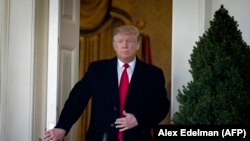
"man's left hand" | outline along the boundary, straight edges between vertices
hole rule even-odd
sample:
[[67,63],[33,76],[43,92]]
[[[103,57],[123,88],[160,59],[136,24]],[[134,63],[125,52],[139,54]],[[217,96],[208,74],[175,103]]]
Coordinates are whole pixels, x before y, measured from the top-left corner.
[[130,129],[138,125],[137,121],[134,115],[130,113],[126,113],[124,110],[123,113],[124,117],[116,119],[115,124],[116,124],[116,128],[119,128],[119,131],[122,132],[126,130]]

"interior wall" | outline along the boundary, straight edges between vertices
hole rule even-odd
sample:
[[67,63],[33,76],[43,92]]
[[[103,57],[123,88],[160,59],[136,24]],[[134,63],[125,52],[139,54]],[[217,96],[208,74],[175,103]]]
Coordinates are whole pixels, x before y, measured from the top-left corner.
[[[151,51],[152,64],[153,64],[163,69],[166,81],[166,85],[169,98],[170,97],[171,73],[171,57],[172,50],[171,52],[172,44],[171,45],[172,39],[172,0],[146,0],[148,1],[142,0],[137,0],[135,1],[134,1],[132,10],[131,15],[133,24],[136,25],[141,24],[139,23],[145,24],[143,28],[140,29],[142,33],[149,35],[150,39]],[[167,118],[165,122],[169,122]]]

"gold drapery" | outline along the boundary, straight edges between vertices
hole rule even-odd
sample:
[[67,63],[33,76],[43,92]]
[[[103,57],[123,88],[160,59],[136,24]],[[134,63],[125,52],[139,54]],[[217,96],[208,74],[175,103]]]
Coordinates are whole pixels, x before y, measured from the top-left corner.
[[132,24],[130,15],[131,13],[132,1],[130,0],[123,1],[117,0],[81,0],[80,19],[80,26],[81,34],[86,36],[90,36],[98,34],[107,28],[111,25],[113,19],[118,19],[122,21],[126,24],[128,25]]
[[109,4],[109,0],[81,0],[81,4],[80,17],[81,15],[80,22],[80,29],[83,29],[92,30],[100,25],[105,18],[106,14],[107,15]]
[[124,24],[131,24],[131,12],[132,4],[132,0],[112,0],[110,12],[110,15],[113,17],[120,19],[126,23]]
[[[79,62],[79,79],[81,79],[86,71],[90,62],[102,59],[113,58],[115,55],[112,44],[112,38],[113,28],[126,24],[128,25],[132,23],[130,16],[131,0],[126,1],[114,0],[81,0],[80,19],[80,39]],[[82,141],[86,141],[86,135],[90,120],[91,112],[91,99],[77,123],[77,140]],[[138,53],[140,58],[141,51],[139,49]]]

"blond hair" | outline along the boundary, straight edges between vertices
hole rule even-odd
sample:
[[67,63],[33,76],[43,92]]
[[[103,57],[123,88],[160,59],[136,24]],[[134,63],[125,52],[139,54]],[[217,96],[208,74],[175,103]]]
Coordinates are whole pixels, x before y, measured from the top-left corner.
[[127,33],[136,35],[138,41],[139,37],[139,31],[137,27],[130,25],[124,25],[119,27],[118,27],[114,29],[113,35],[113,39],[114,41],[114,36],[120,33]]

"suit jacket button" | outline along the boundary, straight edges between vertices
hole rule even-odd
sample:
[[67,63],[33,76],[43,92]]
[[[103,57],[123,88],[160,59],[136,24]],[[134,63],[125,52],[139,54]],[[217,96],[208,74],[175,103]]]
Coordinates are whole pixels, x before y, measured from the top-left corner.
[[110,125],[110,127],[114,127],[115,126],[112,122]]
[[116,107],[113,108],[115,112],[117,109]]

